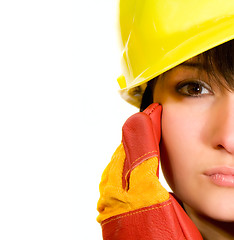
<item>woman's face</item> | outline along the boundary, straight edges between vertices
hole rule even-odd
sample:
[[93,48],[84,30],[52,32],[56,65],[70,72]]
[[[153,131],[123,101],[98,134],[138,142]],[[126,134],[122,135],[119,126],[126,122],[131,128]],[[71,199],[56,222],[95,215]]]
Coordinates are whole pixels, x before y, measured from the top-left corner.
[[154,93],[154,102],[159,102],[163,105],[162,121],[161,162],[165,177],[176,196],[183,202],[198,213],[222,221],[234,221],[234,111],[234,93],[218,86],[214,84],[210,85],[209,80],[213,81],[208,75],[202,64],[196,57],[174,68],[160,76],[155,86]]

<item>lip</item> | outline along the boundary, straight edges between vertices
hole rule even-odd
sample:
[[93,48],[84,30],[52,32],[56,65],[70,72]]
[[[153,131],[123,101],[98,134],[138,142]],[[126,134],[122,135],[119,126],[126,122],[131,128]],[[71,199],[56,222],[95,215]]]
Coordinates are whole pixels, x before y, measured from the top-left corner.
[[225,187],[234,187],[234,167],[220,166],[222,167],[218,167],[212,168],[208,170],[204,173],[210,180],[213,183],[218,186]]

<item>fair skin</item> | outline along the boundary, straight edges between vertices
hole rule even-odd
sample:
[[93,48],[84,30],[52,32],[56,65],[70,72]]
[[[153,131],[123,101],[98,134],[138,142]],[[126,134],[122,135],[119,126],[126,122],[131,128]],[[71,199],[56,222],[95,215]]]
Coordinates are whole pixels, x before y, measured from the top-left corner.
[[[183,203],[185,210],[196,225],[200,231],[204,239],[233,239],[234,233],[234,120],[234,93],[226,88],[213,84],[211,79],[201,65],[196,57],[167,72],[159,77],[154,89],[154,102],[158,102],[163,105],[162,120],[162,135],[161,152],[162,168],[166,179],[174,193]],[[222,76],[218,75],[221,81]]]

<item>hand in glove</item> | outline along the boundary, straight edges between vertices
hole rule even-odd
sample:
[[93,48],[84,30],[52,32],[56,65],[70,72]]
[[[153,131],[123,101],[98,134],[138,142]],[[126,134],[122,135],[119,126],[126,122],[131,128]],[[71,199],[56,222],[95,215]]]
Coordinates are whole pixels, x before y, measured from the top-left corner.
[[102,224],[103,240],[134,240],[139,239],[143,240],[166,239],[194,239],[198,240],[202,238],[195,226],[174,198],[161,185],[158,178],[159,154],[159,144],[161,132],[161,106],[156,103],[151,105],[143,112],[135,114],[127,120],[123,127],[123,133],[122,142],[114,154],[111,161],[103,173],[100,185],[100,198],[98,204],[99,215],[97,220]]

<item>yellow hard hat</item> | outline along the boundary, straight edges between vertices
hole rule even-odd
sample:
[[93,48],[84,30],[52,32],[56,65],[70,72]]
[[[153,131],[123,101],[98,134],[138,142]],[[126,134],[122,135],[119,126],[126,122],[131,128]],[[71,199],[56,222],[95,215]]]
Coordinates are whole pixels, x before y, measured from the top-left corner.
[[123,53],[122,60],[122,68],[123,74],[118,80],[121,90],[121,94],[126,100],[134,105],[139,107],[142,95],[146,86],[146,82],[181,63],[203,52],[234,38],[234,0],[120,0],[119,11],[119,16],[121,39]]

